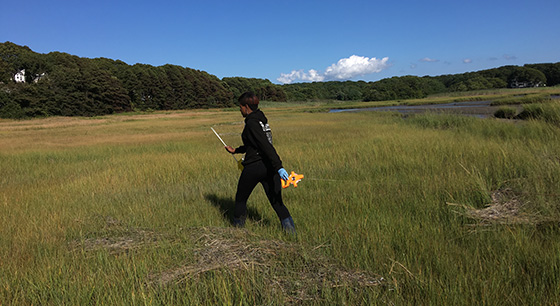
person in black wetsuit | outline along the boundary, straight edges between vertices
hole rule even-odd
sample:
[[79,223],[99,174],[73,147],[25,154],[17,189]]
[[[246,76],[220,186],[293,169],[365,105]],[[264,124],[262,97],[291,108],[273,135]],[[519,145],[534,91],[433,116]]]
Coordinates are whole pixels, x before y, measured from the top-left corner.
[[268,121],[263,112],[258,108],[259,100],[254,93],[246,92],[238,98],[241,113],[245,119],[245,126],[242,133],[242,137],[243,145],[235,149],[229,145],[225,147],[230,154],[245,153],[245,157],[242,163],[244,167],[239,179],[235,200],[234,217],[233,225],[239,227],[244,227],[247,214],[247,201],[251,193],[258,183],[262,185],[269,201],[280,220],[282,228],[287,232],[291,233],[295,233],[295,228],[294,223],[289,211],[283,202],[281,193],[282,189],[281,183],[281,179],[288,180],[288,172],[282,167],[282,162],[272,143],[272,136]]

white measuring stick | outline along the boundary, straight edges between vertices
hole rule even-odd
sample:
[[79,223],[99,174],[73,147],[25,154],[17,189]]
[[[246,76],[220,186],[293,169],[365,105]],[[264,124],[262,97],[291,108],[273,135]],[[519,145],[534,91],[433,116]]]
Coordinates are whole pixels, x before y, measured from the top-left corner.
[[226,144],[216,131],[212,128],[214,127],[211,127],[212,130],[219,139],[223,144],[224,146],[228,146]]
[[[223,140],[219,135],[213,128],[212,126],[211,128],[212,130],[219,139],[223,144],[226,148],[227,147],[226,143]],[[232,155],[232,156],[236,161],[237,163],[237,160],[233,154]]]

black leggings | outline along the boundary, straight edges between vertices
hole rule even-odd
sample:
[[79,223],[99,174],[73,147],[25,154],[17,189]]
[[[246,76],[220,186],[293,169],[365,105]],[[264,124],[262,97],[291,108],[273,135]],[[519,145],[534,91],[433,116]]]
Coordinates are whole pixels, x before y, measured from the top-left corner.
[[263,161],[258,161],[245,166],[239,179],[235,200],[234,218],[245,218],[247,214],[247,200],[258,183],[262,185],[269,201],[281,221],[291,216],[286,206],[283,204],[281,190],[282,190],[280,178],[279,174],[275,171],[266,167]]

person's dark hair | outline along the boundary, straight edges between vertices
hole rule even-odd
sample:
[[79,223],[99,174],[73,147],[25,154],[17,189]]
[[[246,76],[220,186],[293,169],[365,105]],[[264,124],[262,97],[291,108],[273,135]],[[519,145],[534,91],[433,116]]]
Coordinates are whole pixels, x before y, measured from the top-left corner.
[[239,97],[238,102],[242,105],[249,105],[250,109],[254,111],[254,110],[258,109],[259,100],[257,96],[254,93],[250,92],[245,92]]

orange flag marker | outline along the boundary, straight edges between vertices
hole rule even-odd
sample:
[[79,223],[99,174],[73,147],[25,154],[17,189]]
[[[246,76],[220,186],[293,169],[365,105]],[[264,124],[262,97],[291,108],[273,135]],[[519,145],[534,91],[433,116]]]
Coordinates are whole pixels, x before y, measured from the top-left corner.
[[282,188],[286,188],[292,185],[295,187],[297,187],[297,183],[301,181],[304,177],[304,175],[300,174],[296,174],[293,170],[290,175],[286,181],[285,180],[281,180],[282,184]]

